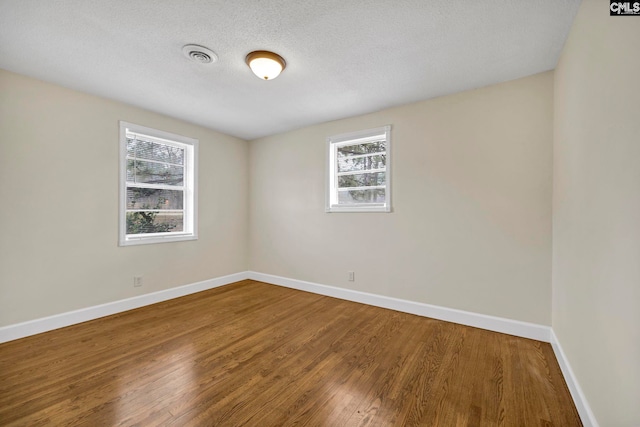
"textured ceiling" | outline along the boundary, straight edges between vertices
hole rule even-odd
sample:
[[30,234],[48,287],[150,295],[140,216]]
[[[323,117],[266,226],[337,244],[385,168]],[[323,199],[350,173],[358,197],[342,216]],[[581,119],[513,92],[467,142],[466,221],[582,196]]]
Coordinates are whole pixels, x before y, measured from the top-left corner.
[[[514,79],[554,68],[581,0],[241,0],[0,0],[0,68],[159,112],[249,140],[309,125]],[[243,60],[252,50],[272,50],[285,57],[288,66],[278,79],[266,82],[255,78]],[[182,55],[182,46],[191,43],[207,46],[219,55],[219,62],[207,65],[191,62]]]

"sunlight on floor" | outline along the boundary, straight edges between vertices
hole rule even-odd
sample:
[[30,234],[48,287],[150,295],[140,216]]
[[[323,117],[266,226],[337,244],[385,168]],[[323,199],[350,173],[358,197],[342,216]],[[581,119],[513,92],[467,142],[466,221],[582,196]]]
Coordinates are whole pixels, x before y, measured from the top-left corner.
[[[145,362],[137,360],[131,364],[138,367],[134,373],[127,371],[122,377],[118,378],[119,383],[117,389],[120,396],[116,403],[114,424],[130,424],[136,420],[130,418],[134,413],[137,419],[143,418],[160,420],[171,418],[176,414],[181,412],[181,408],[193,402],[196,391],[194,387],[196,377],[195,373],[197,352],[193,344],[179,347],[178,351],[166,353]],[[140,414],[140,408],[145,408],[146,414]],[[172,369],[167,369],[168,365]]]

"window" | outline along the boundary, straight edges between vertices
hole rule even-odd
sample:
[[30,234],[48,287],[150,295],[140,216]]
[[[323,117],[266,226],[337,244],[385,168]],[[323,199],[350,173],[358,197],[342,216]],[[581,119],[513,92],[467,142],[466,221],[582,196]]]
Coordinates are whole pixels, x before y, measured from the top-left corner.
[[120,237],[119,242],[121,246],[197,239],[197,214],[196,173],[198,140],[120,121]]
[[390,159],[390,125],[379,128],[335,136],[327,138],[328,152],[328,176],[326,206],[326,212],[391,212]]

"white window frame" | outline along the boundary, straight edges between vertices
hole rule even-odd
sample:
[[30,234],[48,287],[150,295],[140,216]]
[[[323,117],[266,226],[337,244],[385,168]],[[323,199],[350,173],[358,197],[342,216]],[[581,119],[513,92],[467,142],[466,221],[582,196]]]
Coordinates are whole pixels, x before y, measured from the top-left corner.
[[[119,209],[119,246],[125,246],[171,242],[193,240],[197,240],[198,221],[197,210],[197,177],[198,139],[191,138],[131,123],[120,121],[120,147],[119,154],[120,158],[119,191],[120,204]],[[183,208],[184,212],[183,221],[183,231],[127,235],[126,231],[127,187],[126,175],[127,169],[127,135],[141,135],[146,139],[168,145],[172,145],[185,149],[184,170],[184,181],[182,189],[184,194]],[[148,187],[154,188],[153,184]]]
[[[328,137],[326,141],[327,145],[327,158],[326,201],[325,212],[391,212],[391,125],[387,125],[382,127],[347,133]],[[339,147],[364,143],[371,141],[379,140],[382,135],[386,140],[386,165],[384,170],[379,170],[385,172],[385,183],[384,187],[379,187],[385,189],[385,201],[381,203],[341,204],[338,201],[338,189],[337,185],[338,179],[337,151]]]

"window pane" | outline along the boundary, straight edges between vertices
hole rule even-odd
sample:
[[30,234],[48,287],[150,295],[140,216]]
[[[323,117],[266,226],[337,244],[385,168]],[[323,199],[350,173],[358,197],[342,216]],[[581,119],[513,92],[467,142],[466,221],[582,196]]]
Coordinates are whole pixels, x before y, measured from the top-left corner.
[[338,154],[338,158],[355,155],[366,154],[371,153],[386,152],[386,140],[382,140],[353,145],[342,146],[337,148]]
[[184,166],[172,166],[167,164],[153,163],[145,161],[135,160],[128,159],[127,162],[127,182],[173,185],[183,186]]
[[139,139],[135,139],[127,138],[127,153],[129,157],[152,160],[182,165],[184,164],[184,156],[185,150],[182,148]]
[[349,175],[338,176],[338,188],[353,187],[359,187],[372,186],[385,185],[385,172],[379,172],[375,173],[368,173]]
[[349,157],[343,157],[338,159],[338,172],[361,171],[375,169],[382,169],[386,167],[386,154],[372,156],[355,158]]
[[168,190],[143,188],[127,187],[127,209],[152,209],[156,210],[171,209],[183,209],[183,191],[177,190]]
[[372,189],[370,190],[358,190],[338,191],[338,204],[349,204],[372,203],[385,203],[385,189]]
[[126,234],[142,234],[166,232],[179,232],[183,231],[183,212],[171,212],[148,211],[144,212],[128,212],[126,215]]

